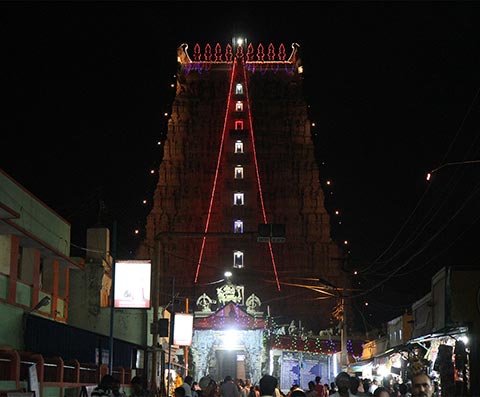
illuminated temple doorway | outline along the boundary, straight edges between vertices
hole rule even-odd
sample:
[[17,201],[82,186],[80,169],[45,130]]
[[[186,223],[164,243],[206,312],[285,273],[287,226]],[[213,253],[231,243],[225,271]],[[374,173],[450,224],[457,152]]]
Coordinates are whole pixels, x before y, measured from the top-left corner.
[[228,375],[233,378],[250,379],[252,383],[257,383],[268,365],[268,356],[264,340],[265,321],[261,312],[244,310],[240,305],[233,302],[229,302],[214,312],[205,310],[195,313],[194,330],[192,345],[190,351],[192,356],[193,372],[194,379],[198,380],[207,375],[218,381],[222,380]]
[[246,354],[244,350],[230,350],[216,349],[216,360],[217,364],[216,373],[210,373],[210,375],[217,379],[223,379],[228,375],[235,379],[236,378],[245,380],[246,376],[245,359]]

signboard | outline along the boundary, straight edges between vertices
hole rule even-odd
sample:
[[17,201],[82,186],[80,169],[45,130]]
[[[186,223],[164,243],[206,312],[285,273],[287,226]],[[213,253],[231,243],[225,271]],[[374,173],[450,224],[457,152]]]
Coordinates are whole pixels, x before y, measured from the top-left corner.
[[174,332],[173,337],[174,339],[173,344],[181,346],[191,346],[192,342],[193,328],[193,315],[189,314],[180,313],[176,313],[174,319]]
[[150,294],[151,276],[151,260],[123,260],[115,262],[115,275],[114,308],[150,308],[151,304]]
[[34,392],[35,396],[36,397],[41,397],[40,391],[40,387],[37,374],[36,364],[33,364],[29,366],[28,371],[28,382],[30,391]]
[[283,390],[288,390],[295,384],[300,385],[300,368],[301,364],[299,355],[297,353],[282,351],[282,362],[280,378],[280,388]]

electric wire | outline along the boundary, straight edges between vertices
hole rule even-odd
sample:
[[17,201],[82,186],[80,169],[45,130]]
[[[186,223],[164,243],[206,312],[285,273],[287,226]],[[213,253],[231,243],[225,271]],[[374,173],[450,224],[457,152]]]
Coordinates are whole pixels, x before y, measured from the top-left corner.
[[392,272],[388,276],[377,283],[373,286],[362,292],[355,295],[350,296],[346,297],[351,299],[366,295],[375,290],[396,275],[399,271],[405,267],[414,259],[421,253],[425,251],[429,246],[431,242],[435,240],[435,238],[443,232],[448,225],[463,209],[467,204],[480,190],[480,185],[479,185],[472,194],[462,204],[457,210],[443,226],[435,233],[432,236],[420,249],[409,257],[405,262]]
[[[378,264],[380,260],[393,246],[400,236],[402,232],[406,227],[417,211],[424,200],[432,185],[433,184],[429,184],[416,204],[413,210],[402,225],[388,246],[365,268],[358,270],[363,273],[367,273],[371,268]],[[476,92],[474,97],[471,102],[458,128],[454,137],[451,141],[449,146],[443,158],[442,162],[443,164],[446,160],[465,123],[472,110],[475,103],[480,92],[480,86]],[[392,255],[393,257],[397,255],[402,248]],[[408,248],[404,246],[403,250]],[[470,145],[470,149],[474,148]]]

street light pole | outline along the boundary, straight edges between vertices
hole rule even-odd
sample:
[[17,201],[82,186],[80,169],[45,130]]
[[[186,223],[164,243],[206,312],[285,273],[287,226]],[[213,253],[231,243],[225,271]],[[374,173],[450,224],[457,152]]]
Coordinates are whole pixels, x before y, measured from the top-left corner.
[[470,164],[480,163],[480,160],[469,160],[465,161],[462,161],[445,163],[438,167],[432,170],[427,173],[426,180],[428,181],[431,179],[432,175],[432,174],[445,167],[457,165]]

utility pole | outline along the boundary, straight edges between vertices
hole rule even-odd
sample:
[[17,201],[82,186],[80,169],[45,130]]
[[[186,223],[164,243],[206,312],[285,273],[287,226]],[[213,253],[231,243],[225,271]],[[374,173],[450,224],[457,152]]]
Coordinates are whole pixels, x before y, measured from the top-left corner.
[[339,317],[341,326],[340,332],[341,336],[341,348],[340,365],[342,370],[346,370],[348,365],[347,342],[347,324],[346,307],[345,302],[344,289],[339,288],[328,281],[319,277],[318,282],[324,286],[329,289],[333,289],[340,301],[340,310],[341,316],[335,315],[335,317]]
[[171,304],[172,310],[171,308],[170,323],[169,342],[168,365],[168,374],[167,393],[167,397],[170,395],[170,381],[171,361],[172,361],[171,356],[171,349],[173,342],[174,323],[175,309],[175,295],[174,291],[175,285],[175,277],[172,277],[172,299]]
[[342,291],[340,291],[341,302],[342,312],[342,318],[341,341],[341,365],[342,369],[346,369],[348,365],[347,342],[347,320],[346,313],[345,298]]
[[[110,323],[109,346],[109,374],[113,374],[113,359],[114,337],[114,323],[115,301],[115,272],[116,256],[117,228],[117,222],[115,221],[113,222],[112,245],[112,261],[111,276],[112,280],[111,289],[111,300]],[[103,354],[99,351],[99,358]]]
[[155,241],[154,248],[154,256],[152,274],[152,300],[153,305],[152,336],[152,356],[151,373],[150,390],[157,392],[157,373],[158,361],[157,350],[159,334],[159,278],[160,270],[159,272],[160,263],[159,258],[158,245]]
[[[189,350],[188,346],[185,346],[184,353],[185,372],[185,375],[188,375],[188,358]],[[185,304],[185,311],[188,315],[189,309],[189,300],[187,296]]]

